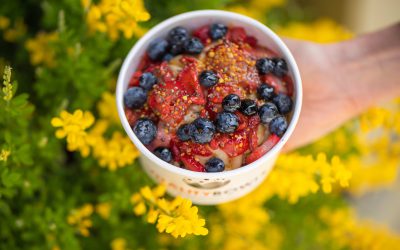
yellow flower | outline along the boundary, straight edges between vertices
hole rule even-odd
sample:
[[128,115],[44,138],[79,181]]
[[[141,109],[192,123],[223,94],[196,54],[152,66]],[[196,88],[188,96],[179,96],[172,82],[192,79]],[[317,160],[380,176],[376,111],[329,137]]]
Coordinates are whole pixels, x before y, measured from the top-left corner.
[[90,204],[84,204],[83,206],[77,209],[72,210],[70,214],[67,218],[68,225],[69,224],[73,226],[74,226],[79,233],[84,236],[87,237],[90,235],[89,228],[93,227],[92,226],[92,222],[90,218],[89,218],[92,214],[94,209],[92,205]]
[[328,240],[334,244],[333,248],[341,249],[344,248],[360,250],[370,250],[393,249],[397,249],[400,244],[400,236],[399,236],[380,226],[365,222],[361,222],[354,219],[354,212],[346,208],[333,210],[328,208],[322,208],[319,212],[319,216],[323,222],[327,225],[328,230],[321,232],[320,240]]
[[96,144],[93,147],[93,155],[99,162],[100,166],[104,167],[108,167],[109,170],[114,171],[119,167],[123,167],[129,164],[132,164],[135,159],[139,156],[139,152],[133,144],[128,137],[124,136],[119,132],[114,132],[110,140],[98,140]]
[[3,99],[8,102],[9,101],[12,99],[13,95],[13,86],[11,83],[11,79],[12,71],[11,73],[12,68],[9,66],[5,66],[4,70],[3,79],[3,86],[2,91],[4,95]]
[[4,29],[3,37],[5,41],[11,42],[15,42],[25,34],[27,29],[25,24],[22,19],[17,19],[15,22],[13,27],[9,27],[10,22],[8,18],[4,17],[0,19],[0,25],[1,25],[0,29]]
[[111,204],[107,202],[103,202],[96,205],[96,212],[104,219],[108,219],[110,214],[111,208]]
[[49,67],[53,67],[57,64],[54,59],[55,55],[55,50],[51,47],[51,43],[55,42],[58,38],[58,33],[54,32],[51,33],[39,32],[34,39],[29,39],[25,44],[25,46],[28,51],[30,55],[30,60],[32,65],[38,65],[43,64]]
[[83,8],[88,9],[86,20],[90,31],[93,32],[98,31],[103,33],[107,33],[112,40],[117,40],[121,32],[127,40],[133,36],[133,35],[140,36],[144,34],[145,30],[140,27],[137,23],[149,20],[150,16],[144,7],[143,0],[121,0],[117,1],[111,0],[102,0],[96,5],[88,5],[86,1],[82,1]]
[[[153,224],[157,222],[156,226],[159,232],[165,232],[170,234],[174,237],[184,237],[189,234],[200,235],[208,235],[208,230],[204,227],[205,223],[204,219],[199,218],[198,213],[198,208],[192,205],[191,201],[180,197],[177,197],[171,202],[162,197],[165,195],[165,187],[161,185],[150,190],[150,187],[146,186],[140,189],[140,192],[133,194],[131,198],[131,202],[134,206],[134,213],[137,215],[145,215],[147,210],[147,221]],[[146,204],[150,208],[147,209]]]
[[2,149],[0,153],[0,161],[2,161],[6,162],[7,161],[9,156],[11,153],[11,151],[9,150]]
[[51,121],[51,126],[58,128],[55,134],[57,138],[61,139],[66,137],[67,145],[67,149],[70,151],[80,150],[81,154],[85,157],[89,154],[90,150],[87,139],[87,133],[85,130],[91,126],[94,122],[94,118],[92,114],[88,111],[82,112],[84,111],[77,109],[79,110],[75,110],[73,114],[63,111],[60,113],[60,117],[54,117]]
[[9,27],[10,22],[9,18],[8,18],[4,16],[0,16],[0,30],[3,30]]
[[126,248],[127,243],[125,239],[123,238],[118,238],[114,239],[111,243],[111,249],[114,250],[125,250]]
[[119,116],[117,110],[115,98],[115,97],[116,96],[109,92],[105,92],[102,94],[102,98],[100,101],[97,105],[97,108],[101,117],[108,120],[113,123],[118,124],[119,124]]
[[285,36],[298,39],[308,40],[321,43],[325,43],[334,42],[351,38],[352,34],[348,31],[331,20],[327,19],[320,19],[312,23],[297,23],[299,22],[291,23],[287,27],[282,27],[276,30],[279,35]]

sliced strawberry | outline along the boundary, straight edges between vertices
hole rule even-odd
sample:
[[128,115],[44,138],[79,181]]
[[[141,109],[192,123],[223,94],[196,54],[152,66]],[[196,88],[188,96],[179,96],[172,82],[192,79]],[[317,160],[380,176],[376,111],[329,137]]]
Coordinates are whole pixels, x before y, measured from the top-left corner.
[[140,71],[136,71],[132,76],[129,83],[129,87],[139,86],[139,79],[142,74],[142,72]]
[[188,155],[196,155],[203,156],[207,157],[212,155],[212,153],[209,149],[207,145],[203,144],[194,143],[194,142],[189,141],[187,142],[182,142],[178,144],[180,152],[186,153]]
[[204,25],[193,31],[192,35],[200,39],[204,45],[208,45],[209,44],[211,40],[209,36],[209,25]]
[[258,59],[259,58],[267,57],[269,58],[278,57],[278,54],[277,54],[273,51],[269,49],[264,47],[256,46],[257,47],[253,47],[253,49],[251,53],[252,55],[253,56]]
[[127,118],[128,122],[131,125],[129,126],[134,126],[135,123],[139,117],[139,116],[138,112],[136,112],[130,109],[126,108],[125,110],[125,114]]
[[255,37],[251,36],[247,36],[245,39],[245,42],[249,44],[251,47],[256,47],[258,42],[258,41]]
[[294,88],[292,78],[290,76],[286,75],[283,78],[284,82],[286,83],[287,93],[291,98],[293,95]]
[[218,142],[219,148],[220,148],[230,157],[234,157],[244,153],[245,152],[249,149],[249,146],[248,133],[245,129],[241,131],[237,131],[233,133],[227,134],[220,134],[216,136],[219,143]]
[[246,157],[245,163],[248,164],[249,164],[255,161],[260,158],[270,150],[274,147],[273,146],[277,144],[280,139],[277,135],[273,134],[271,135],[270,135],[266,141],[258,147]]
[[190,155],[183,154],[180,158],[184,165],[185,165],[186,169],[193,171],[200,172],[205,172],[205,169],[203,165],[194,158],[194,156],[190,156]]
[[158,147],[169,147],[169,146],[171,142],[172,135],[171,134],[167,129],[164,123],[160,121],[157,126],[157,133],[155,138],[148,147],[150,150],[154,149]]
[[224,98],[229,94],[235,94],[237,95],[241,98],[245,97],[244,96],[243,90],[238,86],[232,85],[234,84],[224,83],[219,83],[212,87],[209,92],[208,97],[211,102],[218,104],[222,103],[223,98]]
[[188,94],[191,101],[195,104],[202,105],[206,103],[206,101],[204,97],[203,91],[200,86],[198,79],[198,71],[195,64],[193,63],[189,63],[191,64],[186,64],[182,70],[177,77],[175,86],[179,89],[184,90],[186,94]]
[[245,29],[241,27],[230,27],[228,31],[226,36],[228,40],[229,40],[236,43],[244,42],[247,36]]
[[237,131],[239,131],[247,128],[248,126],[248,121],[249,121],[247,116],[244,115],[240,112],[236,112],[234,113],[238,116],[239,120],[239,125],[237,129]]
[[177,138],[172,138],[170,142],[170,148],[175,161],[179,162],[180,160],[180,155],[181,155],[178,144],[179,144],[179,142]]

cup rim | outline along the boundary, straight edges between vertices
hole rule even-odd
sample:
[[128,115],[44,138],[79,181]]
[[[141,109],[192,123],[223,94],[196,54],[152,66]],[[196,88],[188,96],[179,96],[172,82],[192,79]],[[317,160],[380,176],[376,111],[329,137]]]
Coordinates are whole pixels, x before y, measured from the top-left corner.
[[[184,176],[194,178],[226,178],[233,176],[240,175],[250,171],[269,159],[279,154],[279,152],[290,137],[298,121],[302,104],[302,84],[299,69],[293,56],[283,41],[269,28],[255,19],[239,14],[227,11],[217,10],[198,10],[177,15],[167,19],[153,27],[143,36],[139,39],[131,49],[125,59],[119,73],[116,90],[116,101],[119,117],[124,128],[129,137],[141,154],[148,158],[162,168],[173,173]],[[217,17],[222,19],[227,18],[256,27],[273,40],[273,42],[280,50],[288,65],[292,72],[293,78],[293,83],[296,87],[294,109],[290,123],[286,131],[275,146],[271,150],[255,161],[251,163],[236,169],[215,173],[201,172],[197,172],[177,167],[160,159],[144,146],[133,132],[125,114],[123,101],[124,89],[124,78],[127,73],[130,62],[134,59],[136,54],[142,52],[144,43],[161,31],[174,27],[176,22],[190,19],[197,17]]]

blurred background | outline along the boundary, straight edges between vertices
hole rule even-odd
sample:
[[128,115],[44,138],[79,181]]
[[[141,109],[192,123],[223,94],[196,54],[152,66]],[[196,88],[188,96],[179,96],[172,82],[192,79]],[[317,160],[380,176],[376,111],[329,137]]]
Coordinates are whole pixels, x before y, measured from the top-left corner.
[[[255,18],[283,36],[323,43],[339,42],[361,34],[382,28],[400,21],[400,1],[393,0],[131,0],[3,0],[0,5],[0,74],[4,74],[0,95],[0,249],[109,249],[116,250],[149,249],[221,249],[307,250],[312,249],[335,250],[400,250],[400,98],[373,107],[325,137],[294,152],[280,156],[271,174],[253,193],[236,201],[218,206],[192,206],[188,200],[182,208],[165,212],[158,204],[170,205],[177,201],[162,192],[141,169],[137,159],[138,153],[121,127],[115,105],[114,93],[116,80],[121,62],[134,44],[148,29],[167,18],[183,12],[202,9],[219,9],[237,12]],[[171,230],[183,224],[182,231],[185,237],[176,239],[160,228],[160,214],[171,220]],[[205,236],[191,235],[200,233],[189,230],[194,223],[202,224],[203,217],[209,233]]]

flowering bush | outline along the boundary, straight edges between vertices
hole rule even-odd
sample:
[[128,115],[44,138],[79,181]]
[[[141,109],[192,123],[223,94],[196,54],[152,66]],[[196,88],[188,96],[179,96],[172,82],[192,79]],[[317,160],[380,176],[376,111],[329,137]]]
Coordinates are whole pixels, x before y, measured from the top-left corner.
[[170,16],[194,9],[217,8],[235,11],[258,19],[285,36],[322,42],[338,41],[352,37],[350,33],[330,20],[322,19],[306,22],[297,18],[298,10],[285,5],[285,0],[262,0],[239,1],[216,0],[194,1],[91,0],[37,1],[10,1],[3,3],[0,12],[0,72],[4,72],[0,103],[0,249],[158,249],[162,248],[201,249],[394,249],[400,245],[400,237],[384,228],[356,219],[343,194],[355,195],[393,183],[399,167],[397,159],[400,154],[400,101],[396,100],[387,106],[375,107],[331,134],[309,146],[292,153],[280,156],[274,169],[262,185],[250,194],[236,201],[214,207],[196,207],[188,200],[166,196],[164,186],[156,186],[141,169],[136,159],[139,153],[120,127],[113,94],[117,72],[123,58],[135,42],[148,28]]

